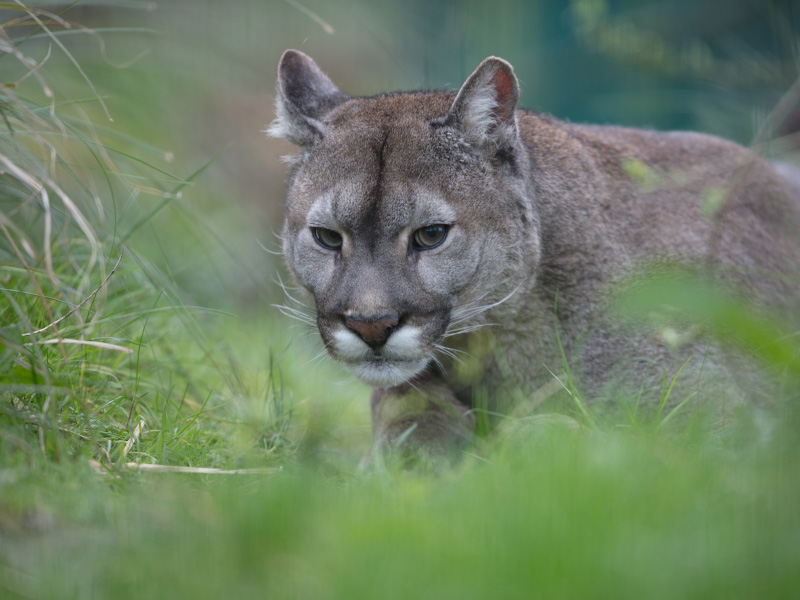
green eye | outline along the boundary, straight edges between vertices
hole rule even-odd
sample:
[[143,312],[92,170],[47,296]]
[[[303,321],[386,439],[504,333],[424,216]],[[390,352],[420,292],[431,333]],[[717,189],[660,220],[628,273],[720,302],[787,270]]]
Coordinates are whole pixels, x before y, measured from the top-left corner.
[[317,227],[312,227],[311,230],[314,238],[318,244],[327,249],[332,250],[340,250],[343,242],[342,235],[333,230]]
[[446,238],[449,226],[437,224],[421,228],[415,231],[412,237],[412,243],[415,249],[420,250],[426,250],[434,248],[442,244]]

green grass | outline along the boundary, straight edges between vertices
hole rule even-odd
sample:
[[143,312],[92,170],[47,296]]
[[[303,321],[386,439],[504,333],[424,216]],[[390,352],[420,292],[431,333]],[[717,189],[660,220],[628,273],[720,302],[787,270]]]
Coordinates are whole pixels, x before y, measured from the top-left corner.
[[[800,459],[796,339],[779,322],[751,316],[730,300],[689,287],[650,291],[674,309],[691,307],[711,330],[756,352],[784,386],[769,409],[743,405],[721,422],[689,403],[675,420],[667,409],[604,412],[584,401],[569,376],[560,414],[517,415],[473,445],[458,466],[431,475],[387,466],[364,472],[357,467],[369,444],[368,390],[316,355],[315,331],[291,328],[270,305],[282,301],[270,255],[251,256],[238,239],[250,237],[275,246],[246,209],[231,200],[241,192],[230,173],[224,143],[200,150],[190,143],[168,152],[170,134],[158,139],[159,115],[181,112],[144,70],[111,74],[107,65],[82,68],[93,88],[64,54],[78,38],[37,12],[49,33],[18,8],[2,5],[28,24],[2,26],[18,53],[0,55],[0,157],[0,321],[0,598],[582,598],[790,598],[800,586]],[[207,473],[134,472],[127,463],[214,469]],[[661,397],[666,405],[675,381],[681,374],[665,373]],[[135,104],[135,125],[123,130],[115,124],[131,116],[119,107]],[[645,297],[633,300],[648,315],[656,305]],[[78,45],[80,66],[93,54]],[[53,63],[41,64],[50,44]],[[107,121],[103,102],[118,120]],[[42,67],[33,74],[29,54]]]
[[800,520],[796,500],[800,487],[798,446],[795,441],[741,444],[722,435],[688,437],[581,431],[546,425],[528,428],[523,439],[504,443],[485,458],[435,478],[393,472],[329,478],[314,468],[291,468],[278,475],[217,478],[167,475],[99,477],[83,465],[3,474],[14,490],[2,513],[6,586],[26,597],[128,597],[435,598],[621,597],[626,598],[790,598],[800,583]]

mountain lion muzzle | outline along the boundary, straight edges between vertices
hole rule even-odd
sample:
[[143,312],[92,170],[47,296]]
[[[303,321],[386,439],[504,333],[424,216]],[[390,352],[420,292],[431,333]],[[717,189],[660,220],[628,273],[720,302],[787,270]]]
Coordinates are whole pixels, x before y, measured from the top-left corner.
[[[626,381],[636,387],[673,370],[693,353],[703,358],[706,372],[717,369],[721,380],[736,379],[723,354],[707,347],[707,339],[692,338],[679,347],[666,342],[653,327],[633,328],[612,317],[615,292],[656,275],[635,275],[648,265],[714,266],[719,277],[759,307],[796,308],[799,271],[800,180],[787,170],[784,175],[743,147],[708,135],[577,125],[517,108],[519,85],[511,65],[495,56],[484,60],[456,93],[446,91],[393,93],[361,98],[343,94],[306,54],[287,49],[279,63],[275,120],[268,133],[292,141],[300,150],[291,160],[282,248],[290,270],[315,303],[317,326],[329,354],[374,388],[372,400],[374,437],[377,449],[399,444],[433,453],[447,452],[469,440],[475,427],[475,408],[502,414],[512,399],[528,398],[571,364],[573,377],[590,397],[600,397],[612,382]],[[725,199],[713,212],[707,208],[711,197]]]

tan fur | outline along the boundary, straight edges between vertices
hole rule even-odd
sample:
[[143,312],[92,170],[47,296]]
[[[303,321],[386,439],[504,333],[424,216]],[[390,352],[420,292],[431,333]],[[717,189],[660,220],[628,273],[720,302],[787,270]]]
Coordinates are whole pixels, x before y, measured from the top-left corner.
[[[271,129],[301,146],[293,162],[287,197],[283,247],[289,267],[315,300],[319,330],[331,354],[376,388],[372,400],[376,443],[387,447],[398,441],[436,451],[467,439],[474,425],[474,389],[489,390],[489,409],[496,409],[511,389],[531,392],[551,378],[548,369],[562,370],[556,334],[590,397],[614,375],[640,377],[644,364],[633,357],[650,356],[671,366],[677,357],[650,332],[637,332],[607,316],[612,289],[641,266],[653,262],[737,267],[725,280],[760,306],[796,308],[800,258],[797,242],[800,220],[799,190],[770,165],[738,145],[706,135],[575,125],[515,108],[520,91],[511,66],[494,56],[483,61],[459,92],[402,93],[352,99],[338,90],[308,56],[287,50],[279,67],[277,120]],[[369,344],[344,321],[354,318],[381,325]],[[421,231],[432,237],[438,225],[447,226],[443,244],[430,249],[415,244]],[[341,247],[325,247],[313,238],[314,227],[341,236]],[[702,209],[710,193],[726,199],[718,213],[710,216]],[[439,346],[465,352],[460,362]]]

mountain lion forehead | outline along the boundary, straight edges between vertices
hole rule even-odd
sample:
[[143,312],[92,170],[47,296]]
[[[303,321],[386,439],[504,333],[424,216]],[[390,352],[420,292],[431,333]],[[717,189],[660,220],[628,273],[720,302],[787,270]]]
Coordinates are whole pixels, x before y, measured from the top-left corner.
[[334,180],[356,178],[373,181],[375,185],[382,179],[386,168],[395,171],[399,168],[412,171],[416,164],[421,166],[427,162],[426,157],[431,146],[427,123],[417,117],[407,115],[388,122],[379,123],[375,120],[356,118],[344,122],[340,125],[331,127],[315,147],[311,159],[315,167],[315,177],[319,177],[319,166],[323,166],[325,174]]
[[333,188],[320,195],[311,205],[306,218],[308,225],[352,231],[359,229],[377,229],[380,222],[382,229],[396,233],[407,227],[419,227],[435,224],[452,224],[456,219],[456,214],[454,209],[441,194],[421,186],[400,185],[396,186],[387,186],[379,196],[373,193],[358,180],[349,180],[341,182]]
[[367,125],[374,125],[378,130],[411,118],[418,121],[428,121],[445,115],[451,106],[454,96],[453,92],[434,91],[436,92],[400,92],[362,98],[355,98],[342,104],[331,112],[328,122],[335,127],[357,122]]

